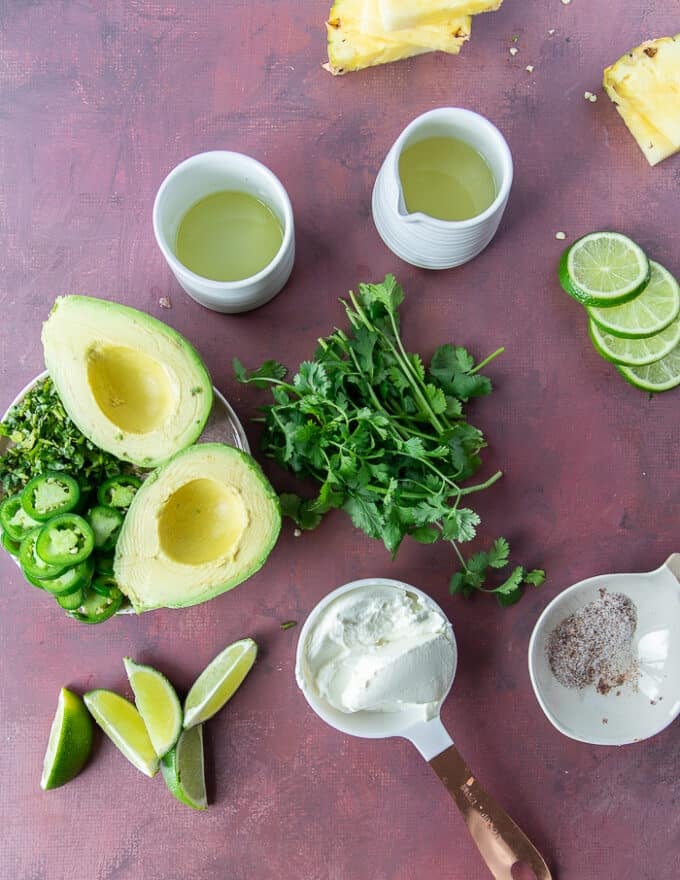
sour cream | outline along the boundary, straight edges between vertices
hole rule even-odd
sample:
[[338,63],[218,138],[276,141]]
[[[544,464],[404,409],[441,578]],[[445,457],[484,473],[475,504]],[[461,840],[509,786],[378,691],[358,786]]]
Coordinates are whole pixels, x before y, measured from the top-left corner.
[[320,611],[298,657],[296,677],[301,689],[309,689],[337,710],[347,713],[364,711],[393,712],[410,709],[419,709],[424,719],[433,718],[447,692],[455,671],[456,653],[451,626],[441,612],[424,598],[402,587],[370,585],[341,594]]

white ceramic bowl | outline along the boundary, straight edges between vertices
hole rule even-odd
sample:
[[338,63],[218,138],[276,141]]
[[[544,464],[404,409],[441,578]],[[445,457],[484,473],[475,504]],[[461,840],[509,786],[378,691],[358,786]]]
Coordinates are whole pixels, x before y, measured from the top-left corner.
[[[549,720],[565,736],[591,744],[621,745],[638,741],[659,733],[680,715],[680,554],[674,554],[659,569],[646,573],[600,575],[577,583],[563,591],[545,608],[534,627],[529,646],[529,671],[532,685],[539,704]],[[578,690],[562,687],[550,670],[546,654],[546,642],[552,630],[566,618],[588,603],[598,599],[602,588],[627,595],[636,604],[638,619],[632,647],[638,661],[640,673],[637,690],[627,684],[603,696],[592,686]]]
[[[513,178],[513,165],[510,150],[502,134],[488,119],[467,109],[446,107],[429,111],[416,118],[405,128],[388,153],[376,178],[372,198],[372,214],[377,230],[387,247],[406,262],[425,269],[444,269],[461,265],[478,255],[494,237],[506,206]],[[409,145],[434,136],[456,138],[469,144],[486,158],[494,177],[498,194],[489,208],[475,217],[461,221],[444,221],[418,212],[409,214],[405,207],[398,169],[400,153]]]
[[[165,178],[158,191],[153,205],[153,229],[159,248],[178,282],[188,295],[205,307],[222,313],[238,313],[256,308],[266,303],[279,293],[291,274],[295,253],[294,226],[292,207],[286,190],[272,171],[255,159],[240,153],[227,151],[211,151],[192,156],[179,164]],[[186,213],[197,201],[213,193],[225,190],[236,190],[251,194],[269,206],[277,217],[283,229],[283,239],[279,251],[272,261],[257,274],[239,281],[223,282],[207,279],[191,271],[178,260],[173,250],[179,224]]]

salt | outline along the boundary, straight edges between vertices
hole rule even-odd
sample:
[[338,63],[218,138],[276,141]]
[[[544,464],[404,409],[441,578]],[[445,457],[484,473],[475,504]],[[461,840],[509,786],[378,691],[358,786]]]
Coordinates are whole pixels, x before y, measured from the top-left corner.
[[551,671],[557,680],[567,688],[582,688],[593,684],[600,694],[608,694],[612,689],[629,683],[635,687],[639,673],[638,665],[632,649],[632,642],[637,624],[637,608],[629,597],[621,593],[610,593],[605,589],[601,589],[599,599],[591,602],[559,623],[549,634],[546,644],[546,654]]

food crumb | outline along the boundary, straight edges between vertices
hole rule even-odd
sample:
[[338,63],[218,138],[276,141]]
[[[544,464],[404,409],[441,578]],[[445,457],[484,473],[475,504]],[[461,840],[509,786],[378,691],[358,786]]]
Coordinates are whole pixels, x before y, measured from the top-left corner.
[[530,65],[532,64],[525,66],[525,70],[530,73],[532,73],[534,69],[534,65]]
[[562,231],[559,231],[555,233],[555,238],[558,240],[565,240],[566,238],[566,233]]
[[597,95],[587,90],[584,94],[584,98],[589,101],[592,102],[596,102],[597,100]]
[[562,4],[565,5],[569,5],[571,2],[571,0],[561,0]]
[[511,47],[509,51],[511,55],[513,57],[517,55],[519,51],[518,48],[514,47]]
[[172,305],[170,299],[166,297],[161,297],[159,300],[159,306],[163,309],[171,309]]
[[281,623],[281,630],[287,630],[296,626],[297,626],[297,621],[290,620]]
[[548,36],[553,36],[556,32],[557,31],[553,28],[548,30]]
[[299,528],[295,528],[293,532],[294,537],[300,537],[302,533],[300,529]]

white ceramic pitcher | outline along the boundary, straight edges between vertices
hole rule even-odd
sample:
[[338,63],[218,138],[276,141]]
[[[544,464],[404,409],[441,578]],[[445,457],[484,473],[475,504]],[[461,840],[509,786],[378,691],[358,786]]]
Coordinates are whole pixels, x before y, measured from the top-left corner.
[[[468,109],[445,107],[429,111],[416,118],[405,128],[388,153],[376,178],[372,199],[372,212],[376,227],[385,244],[399,257],[410,264],[426,269],[445,269],[463,264],[479,254],[489,243],[497,230],[507,202],[513,177],[513,165],[510,150],[502,134],[488,119]],[[485,211],[474,217],[463,221],[446,221],[431,217],[420,212],[410,213],[406,210],[399,174],[399,158],[405,147],[431,137],[452,137],[463,141],[477,150],[487,161],[494,177],[497,195],[493,202]]]

